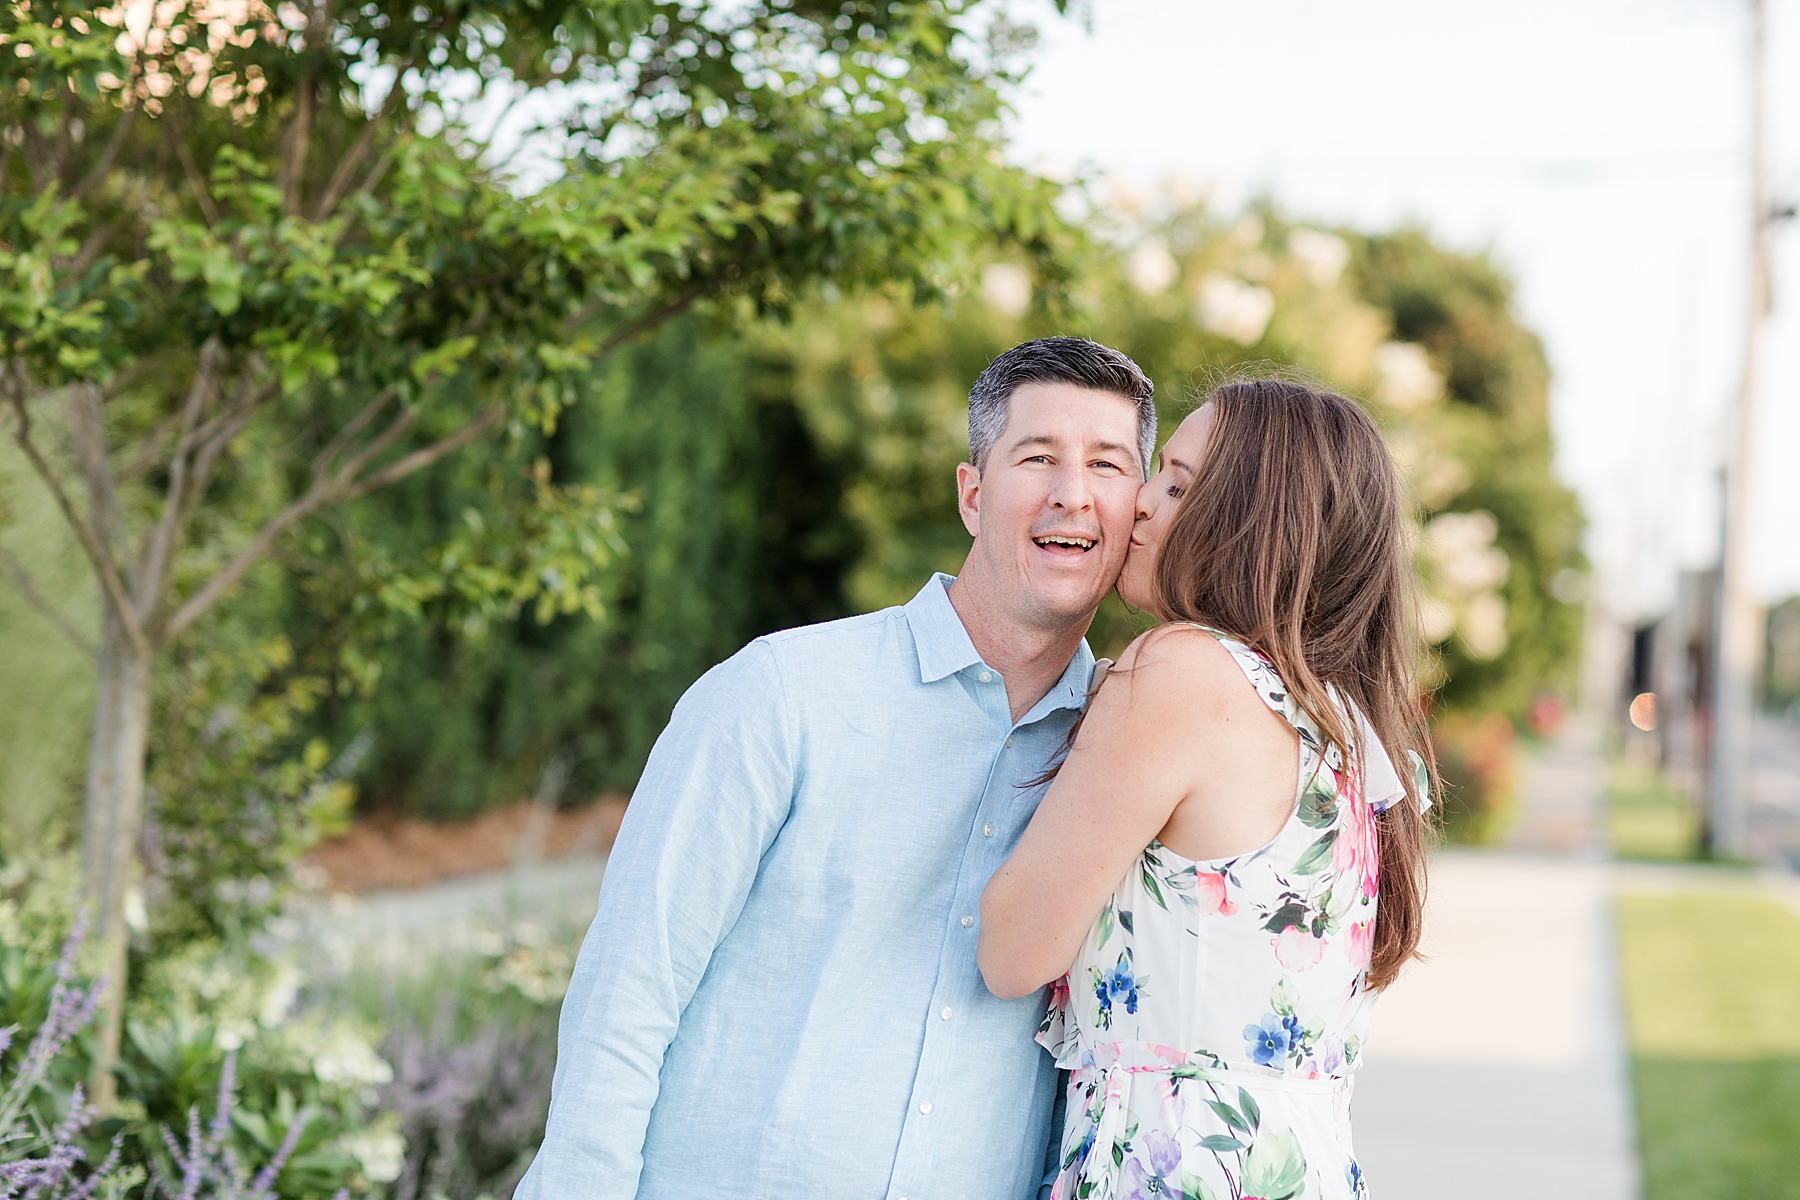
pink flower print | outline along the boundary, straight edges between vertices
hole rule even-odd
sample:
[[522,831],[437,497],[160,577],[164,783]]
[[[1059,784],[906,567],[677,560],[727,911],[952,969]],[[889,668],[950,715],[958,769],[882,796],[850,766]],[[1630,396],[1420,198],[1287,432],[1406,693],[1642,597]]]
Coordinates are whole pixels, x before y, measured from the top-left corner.
[[1360,970],[1366,969],[1371,961],[1373,925],[1373,921],[1364,921],[1352,924],[1347,931],[1347,952],[1350,964]]
[[1069,977],[1066,973],[1050,985],[1051,990],[1047,1007],[1051,1009],[1066,1008],[1070,997]]
[[1373,898],[1377,891],[1376,834],[1375,815],[1369,806],[1356,801],[1347,811],[1347,818],[1340,827],[1338,836],[1332,846],[1332,867],[1336,874],[1350,878],[1360,878],[1364,897]]
[[1301,927],[1290,926],[1271,941],[1278,961],[1286,970],[1301,972],[1319,963],[1324,955],[1325,943],[1323,939],[1314,936]]
[[1228,897],[1227,882],[1222,873],[1197,872],[1195,878],[1198,915],[1205,916],[1217,914],[1227,916],[1235,915],[1236,907]]

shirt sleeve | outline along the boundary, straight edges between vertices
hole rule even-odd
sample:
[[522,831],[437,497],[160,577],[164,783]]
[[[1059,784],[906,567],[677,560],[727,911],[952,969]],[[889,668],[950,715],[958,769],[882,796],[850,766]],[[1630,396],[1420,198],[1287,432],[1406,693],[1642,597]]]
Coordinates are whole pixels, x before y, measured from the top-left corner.
[[[1051,1127],[1040,1184],[1035,1194],[1036,1200],[1051,1200],[1061,1167],[1062,1145],[1066,1121],[1067,1096],[1070,1072],[1059,1069],[1056,1073],[1056,1090],[1051,1117]],[[1111,660],[1102,660],[1110,668]]]
[[519,1200],[605,1200],[634,1197],[643,1163],[642,1154],[665,1053],[716,947],[737,921],[760,865],[792,804],[795,740],[774,649],[759,639],[702,677],[683,696],[649,757],[608,860],[595,917],[582,946],[560,1016],[558,1053],[545,1141],[515,1193]]

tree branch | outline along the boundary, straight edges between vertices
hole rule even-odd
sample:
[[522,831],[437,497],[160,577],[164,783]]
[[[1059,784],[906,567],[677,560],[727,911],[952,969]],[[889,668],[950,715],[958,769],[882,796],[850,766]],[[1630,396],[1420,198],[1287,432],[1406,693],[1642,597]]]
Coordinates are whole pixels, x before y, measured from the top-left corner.
[[472,421],[457,432],[431,445],[407,455],[372,475],[358,482],[345,492],[343,499],[357,498],[390,484],[449,455],[487,432],[502,419],[505,410],[494,408]]
[[134,598],[141,612],[152,612],[180,538],[179,530],[190,484],[189,473],[195,448],[195,433],[201,414],[213,392],[222,351],[219,339],[215,336],[206,340],[182,411],[181,432],[170,461],[170,476],[162,511],[141,561],[141,568],[134,580]]
[[53,470],[30,437],[30,417],[23,393],[23,384],[14,368],[10,398],[16,417],[14,440],[51,493],[66,521],[77,536],[102,582],[104,591],[134,648],[141,654],[148,655],[150,648],[144,630],[131,606],[115,564],[87,521],[82,518]]
[[295,114],[289,129],[285,156],[279,182],[282,195],[282,212],[289,217],[299,217],[301,210],[301,195],[317,97],[317,55],[321,48],[324,19],[324,0],[312,0],[307,30],[303,39],[304,64],[296,94]]
[[398,385],[390,385],[377,393],[359,413],[348,422],[317,456],[311,466],[315,479],[323,478],[332,463],[362,431],[379,412],[398,392]]
[[74,446],[76,467],[89,491],[89,518],[104,547],[124,546],[125,532],[109,457],[100,389],[91,382],[83,381],[68,388],[70,427]]
[[[79,199],[102,181],[112,168],[134,124],[139,108],[137,104],[128,99],[127,104],[110,139],[100,158],[71,193],[71,199]],[[127,97],[134,94],[127,88]]]
[[378,112],[370,118],[354,144],[337,165],[318,204],[314,219],[321,222],[328,219],[348,189],[352,178],[371,149],[378,129],[391,119],[399,104],[404,100],[403,77],[412,64],[410,57],[398,65],[393,83]]
[[170,137],[188,183],[208,227],[213,229],[218,224],[219,214],[194,159],[184,141],[171,130]]
[[[671,319],[687,309],[708,291],[723,284],[719,279],[709,278],[695,284],[659,309],[655,310],[610,336],[597,350],[595,358],[604,357],[625,343]],[[564,334],[572,333],[604,307],[605,301],[595,299],[561,323]]]
[[[267,555],[279,536],[298,521],[329,504],[365,495],[427,466],[474,440],[500,421],[505,411],[495,407],[440,441],[409,454],[363,480],[353,481],[350,472],[371,457],[366,449],[330,479],[320,481],[265,524],[242,550],[170,616],[159,632],[161,637],[172,640],[195,622],[258,561]],[[397,425],[402,432],[417,409],[406,409],[371,447],[389,440]]]
[[88,657],[97,661],[98,655],[97,647],[43,597],[25,565],[8,550],[0,547],[0,566],[26,601],[71,641]]

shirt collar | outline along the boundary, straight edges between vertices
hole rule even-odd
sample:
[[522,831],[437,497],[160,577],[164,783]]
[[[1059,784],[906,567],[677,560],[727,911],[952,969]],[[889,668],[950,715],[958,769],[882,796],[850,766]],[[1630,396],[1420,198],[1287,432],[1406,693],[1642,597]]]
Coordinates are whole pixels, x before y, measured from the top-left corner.
[[[955,577],[939,571],[904,607],[919,659],[921,681],[930,684],[983,662],[949,599],[946,590]],[[1082,707],[1096,660],[1084,638],[1058,681],[1019,723],[1028,724],[1057,709]]]
[[954,580],[953,576],[940,572],[934,575],[904,608],[919,659],[921,682],[932,683],[980,663],[981,659],[948,597],[947,588]]

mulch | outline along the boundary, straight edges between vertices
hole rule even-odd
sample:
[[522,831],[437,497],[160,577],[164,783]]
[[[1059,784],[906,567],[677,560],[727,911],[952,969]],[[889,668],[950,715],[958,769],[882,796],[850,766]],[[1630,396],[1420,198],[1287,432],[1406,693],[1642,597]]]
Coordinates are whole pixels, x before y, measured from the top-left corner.
[[[391,889],[415,888],[463,875],[506,868],[526,849],[520,844],[530,830],[533,804],[526,799],[461,822],[433,822],[380,813],[357,821],[346,835],[322,842],[306,858],[329,875],[331,891],[359,894]],[[593,804],[556,810],[539,827],[539,858],[555,858],[603,853],[610,849],[625,810],[625,797],[608,794]]]

